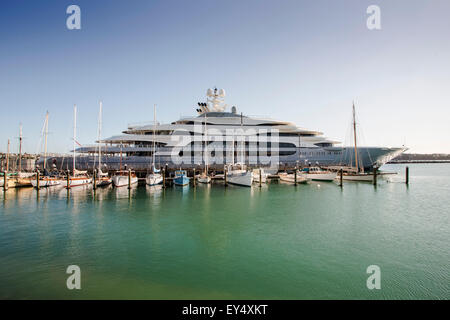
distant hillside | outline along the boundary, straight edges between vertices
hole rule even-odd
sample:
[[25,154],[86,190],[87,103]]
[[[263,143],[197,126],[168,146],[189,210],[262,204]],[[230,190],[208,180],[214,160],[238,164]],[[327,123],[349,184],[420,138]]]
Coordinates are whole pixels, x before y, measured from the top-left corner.
[[399,163],[420,162],[450,162],[450,154],[420,154],[408,153],[404,153],[399,156],[391,160],[390,163]]

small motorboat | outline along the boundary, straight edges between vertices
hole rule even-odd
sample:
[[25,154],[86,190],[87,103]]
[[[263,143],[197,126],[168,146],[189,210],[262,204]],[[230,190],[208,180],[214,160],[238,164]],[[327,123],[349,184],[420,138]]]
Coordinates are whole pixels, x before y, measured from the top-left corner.
[[298,172],[297,173],[297,177],[295,177],[295,174],[281,173],[278,174],[280,181],[291,183],[304,184],[305,184],[308,182],[308,178],[307,178],[303,176]]
[[185,186],[189,184],[189,179],[185,170],[179,170],[175,171],[175,176],[173,180],[175,185],[181,186]]
[[128,172],[130,171],[124,170],[118,170],[120,171],[116,171],[112,178],[113,183],[115,187],[120,187],[137,184],[138,183],[138,179],[134,171]]
[[333,181],[336,177],[337,173],[321,169],[320,167],[307,167],[309,168],[304,168],[301,173],[302,175],[308,179],[318,181]]

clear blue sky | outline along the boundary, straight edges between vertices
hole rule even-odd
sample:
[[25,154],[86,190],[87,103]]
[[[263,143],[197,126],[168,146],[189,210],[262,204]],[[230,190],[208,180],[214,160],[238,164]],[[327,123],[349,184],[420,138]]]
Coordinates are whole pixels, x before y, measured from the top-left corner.
[[[92,144],[96,137],[98,105],[99,99],[104,102],[103,136],[110,136],[125,130],[128,123],[152,120],[152,106],[156,102],[159,121],[174,121],[181,115],[194,115],[196,101],[204,101],[206,89],[215,86],[226,89],[228,104],[237,106],[244,114],[261,115],[283,120],[291,120],[303,127],[320,130],[327,136],[349,143],[347,136],[350,121],[352,100],[356,101],[357,110],[366,145],[399,146],[405,143],[414,152],[450,153],[450,1],[446,0],[364,0],[316,1],[284,0],[100,1],[88,0],[20,1],[4,0],[0,6],[0,150],[5,152],[8,138],[12,139],[12,151],[17,151],[19,123],[23,124],[25,152],[36,152],[45,111],[50,111],[49,151],[66,152],[71,149],[73,103],[78,105],[78,140],[83,144]],[[66,7],[74,3],[81,7],[81,30],[70,31],[66,27]],[[381,7],[381,30],[371,31],[366,28],[366,9],[371,3]]]

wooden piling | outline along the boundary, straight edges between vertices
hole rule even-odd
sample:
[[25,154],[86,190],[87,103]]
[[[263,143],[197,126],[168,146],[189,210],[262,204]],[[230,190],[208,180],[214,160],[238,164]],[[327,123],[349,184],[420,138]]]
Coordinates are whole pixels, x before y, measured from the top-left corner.
[[37,170],[36,177],[36,187],[39,191],[40,185],[40,174],[39,170]]
[[97,173],[94,167],[93,176],[93,190],[95,191],[97,187]]
[[66,179],[67,186],[66,187],[68,191],[70,188],[70,174],[69,170],[67,170]]
[[376,187],[377,183],[377,168],[375,165],[373,168],[373,185],[375,185]]
[[297,169],[295,169],[294,174],[294,184],[296,187],[297,183]]
[[259,168],[259,186],[261,189],[262,185],[262,175],[261,168]]
[[339,186],[342,187],[343,187],[343,169],[341,168],[339,172]]
[[196,187],[196,177],[195,174],[196,176],[196,171],[197,170],[193,169],[193,186]]
[[225,186],[227,186],[228,185],[227,180],[227,169],[225,166],[224,171],[224,176]]
[[128,189],[131,189],[131,169],[128,169]]
[[7,171],[4,171],[3,174],[4,182],[3,186],[3,190],[6,191],[8,188],[8,182],[7,175]]
[[166,186],[166,172],[165,167],[162,172],[163,173],[162,177],[163,175],[163,187],[165,190]]
[[407,186],[409,183],[409,168],[407,165],[405,171],[405,182]]

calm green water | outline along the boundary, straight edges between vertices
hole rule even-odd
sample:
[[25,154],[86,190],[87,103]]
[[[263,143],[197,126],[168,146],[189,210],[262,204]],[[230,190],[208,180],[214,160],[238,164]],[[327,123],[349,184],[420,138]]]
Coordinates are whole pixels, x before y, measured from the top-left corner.
[[[298,186],[273,183],[260,189],[221,185],[160,189],[141,186],[132,190],[110,188],[96,191],[95,198],[91,189],[72,190],[69,198],[65,189],[35,191],[30,189],[0,191],[0,298],[60,298],[64,299],[95,298],[196,299],[406,299],[450,299],[450,164],[411,165],[411,184],[406,188],[401,173],[389,182],[380,182],[377,188],[365,183],[346,183],[342,191],[335,183],[314,183]],[[81,268],[81,290],[67,290],[65,268],[73,264]],[[366,267],[374,264],[381,268],[381,290],[368,290],[366,286]],[[385,166],[403,173],[404,166]]]

